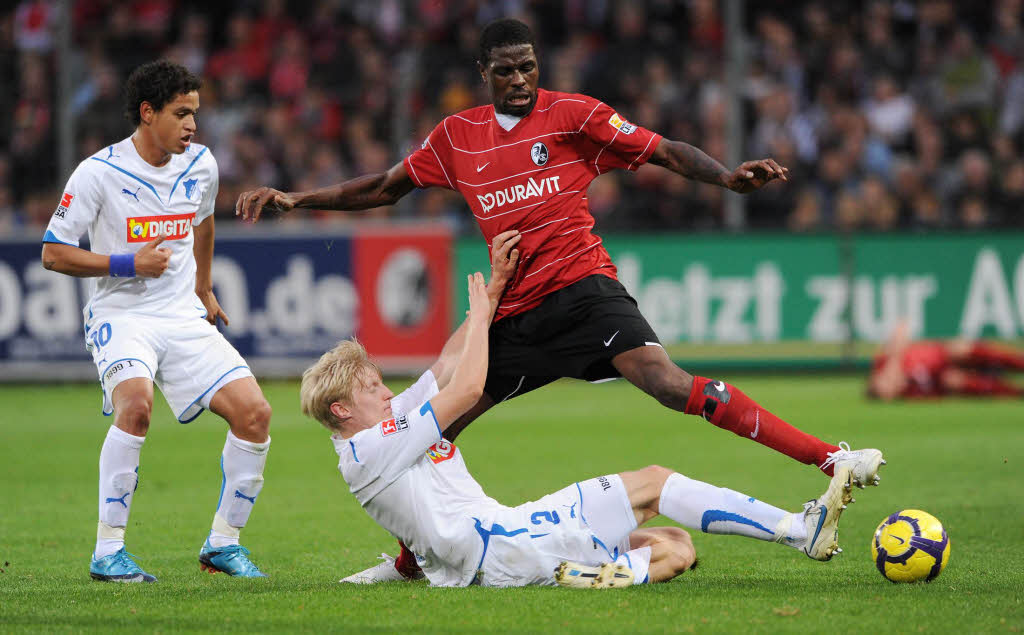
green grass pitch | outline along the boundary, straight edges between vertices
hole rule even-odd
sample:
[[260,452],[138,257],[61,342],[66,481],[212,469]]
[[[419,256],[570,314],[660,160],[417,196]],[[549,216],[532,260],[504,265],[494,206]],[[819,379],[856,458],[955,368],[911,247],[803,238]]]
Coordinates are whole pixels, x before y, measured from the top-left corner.
[[[210,413],[186,426],[177,424],[160,396],[142,458],[141,479],[128,533],[128,548],[160,582],[154,586],[92,583],[87,570],[95,533],[97,455],[110,419],[99,416],[100,392],[94,385],[0,387],[0,631],[95,631],[608,632],[1019,632],[1024,626],[1024,469],[1024,409],[1020,402],[951,401],[892,405],[865,403],[858,378],[823,376],[738,376],[728,378],[764,405],[805,430],[831,440],[882,448],[888,460],[880,487],[861,490],[843,519],[839,540],[846,552],[829,563],[817,563],[788,548],[733,536],[694,535],[701,567],[667,584],[599,592],[558,589],[431,589],[423,582],[362,587],[337,585],[337,579],[375,563],[379,552],[395,552],[395,543],[359,508],[336,471],[337,458],[324,430],[298,413],[296,382],[263,384],[275,412],[265,487],[242,539],[270,579],[242,581],[200,573],[196,555],[210,525],[220,486],[219,455],[226,427]],[[468,428],[459,441],[471,470],[489,494],[509,505],[536,498],[577,480],[656,463],[794,510],[828,483],[817,471],[701,421],[666,410],[623,381],[594,386],[565,381],[502,405]],[[893,585],[876,573],[868,544],[876,524],[887,514],[906,507],[924,508],[944,522],[952,541],[951,562],[941,577],[931,584]]]

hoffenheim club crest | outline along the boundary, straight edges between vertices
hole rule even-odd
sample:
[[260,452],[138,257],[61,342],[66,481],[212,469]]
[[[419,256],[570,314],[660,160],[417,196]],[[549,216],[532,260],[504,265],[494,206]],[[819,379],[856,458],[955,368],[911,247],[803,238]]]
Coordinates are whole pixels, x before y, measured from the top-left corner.
[[531,147],[531,157],[534,163],[539,166],[543,166],[547,163],[549,156],[548,150],[544,143],[538,142]]

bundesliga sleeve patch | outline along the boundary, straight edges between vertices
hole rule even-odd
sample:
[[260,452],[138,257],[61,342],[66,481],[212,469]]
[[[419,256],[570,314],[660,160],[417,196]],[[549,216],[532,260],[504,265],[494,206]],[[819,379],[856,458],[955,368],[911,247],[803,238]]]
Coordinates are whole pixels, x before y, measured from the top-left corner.
[[405,416],[391,419],[381,422],[380,427],[382,436],[385,437],[408,429],[408,423]]
[[72,202],[74,195],[64,191],[61,201],[54,214],[54,217],[65,219],[65,215]]
[[187,237],[191,231],[194,213],[184,214],[138,217],[127,217],[127,239],[128,243],[147,242],[161,236],[165,236],[167,240],[177,240]]
[[618,130],[623,134],[628,135],[633,133],[637,127],[623,119],[616,113],[613,113],[608,122],[612,127]]

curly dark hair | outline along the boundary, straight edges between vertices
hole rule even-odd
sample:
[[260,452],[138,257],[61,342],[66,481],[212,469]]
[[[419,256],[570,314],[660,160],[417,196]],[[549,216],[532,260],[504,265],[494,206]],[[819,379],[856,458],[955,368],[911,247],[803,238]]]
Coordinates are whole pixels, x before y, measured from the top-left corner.
[[530,27],[519,20],[508,18],[501,18],[493,21],[486,25],[481,33],[479,43],[479,62],[486,66],[489,60],[490,53],[493,49],[509,45],[520,44],[528,44],[536,48],[534,37]]
[[182,66],[166,60],[158,60],[138,66],[130,75],[124,87],[124,116],[137,127],[141,122],[139,109],[142,102],[148,102],[155,110],[159,110],[179,95],[186,94],[199,89],[202,84],[201,80]]

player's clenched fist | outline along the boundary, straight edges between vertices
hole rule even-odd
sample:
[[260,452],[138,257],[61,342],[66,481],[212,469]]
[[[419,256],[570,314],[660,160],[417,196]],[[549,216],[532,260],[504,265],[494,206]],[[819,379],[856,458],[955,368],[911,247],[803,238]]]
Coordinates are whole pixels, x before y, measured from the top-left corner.
[[264,209],[281,212],[287,212],[294,208],[295,202],[291,195],[272,188],[262,187],[255,190],[248,191],[241,194],[236,203],[235,214],[241,216],[243,220],[251,218],[253,222],[257,221]]
[[156,278],[161,276],[168,268],[172,250],[159,246],[166,240],[166,236],[159,236],[153,240],[148,242],[136,252],[134,259],[135,271],[136,275],[141,277]]

